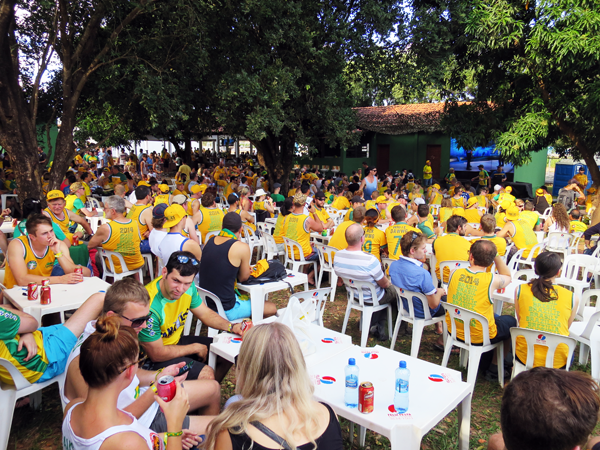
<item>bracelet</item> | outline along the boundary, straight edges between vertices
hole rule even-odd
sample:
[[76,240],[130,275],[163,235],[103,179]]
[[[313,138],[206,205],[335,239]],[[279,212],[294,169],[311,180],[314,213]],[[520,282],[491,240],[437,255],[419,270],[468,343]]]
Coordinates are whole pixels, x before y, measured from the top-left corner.
[[166,432],[163,438],[164,449],[166,450],[167,448],[167,443],[168,437],[177,437],[182,436],[183,432],[184,431],[180,431],[176,433],[172,433]]
[[158,378],[158,377],[163,370],[163,368],[161,368],[157,370],[155,377],[154,383],[157,382]]
[[61,252],[54,254],[55,258],[59,258],[63,256],[63,253]]
[[230,322],[228,326],[227,332],[228,331],[230,333],[231,333],[233,328],[233,324]]
[[157,394],[157,388],[155,384],[155,382],[152,382],[149,386],[150,389],[156,394]]

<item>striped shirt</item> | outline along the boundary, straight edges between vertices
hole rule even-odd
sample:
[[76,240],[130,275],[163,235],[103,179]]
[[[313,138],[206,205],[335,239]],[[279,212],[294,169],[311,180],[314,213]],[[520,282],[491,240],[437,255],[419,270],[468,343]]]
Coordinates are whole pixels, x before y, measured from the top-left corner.
[[[376,282],[380,280],[384,277],[380,262],[375,256],[361,251],[356,251],[342,250],[335,253],[334,262],[334,270],[337,276],[352,280],[367,282],[373,283],[379,300],[382,298],[385,292]],[[371,291],[363,290],[364,300],[371,300]],[[357,295],[358,293],[357,288],[352,288]]]

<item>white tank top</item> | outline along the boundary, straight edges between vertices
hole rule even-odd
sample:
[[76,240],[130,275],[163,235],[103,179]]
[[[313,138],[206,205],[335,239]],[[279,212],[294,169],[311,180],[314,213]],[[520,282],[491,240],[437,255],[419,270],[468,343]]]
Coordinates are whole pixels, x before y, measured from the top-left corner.
[[181,233],[169,232],[162,240],[159,246],[157,255],[161,258],[164,264],[166,265],[172,253],[179,251],[181,251],[184,244],[189,238],[184,237]]
[[105,440],[110,437],[116,434],[126,432],[135,432],[145,440],[149,450],[164,450],[164,446],[163,441],[159,435],[138,422],[132,414],[122,411],[132,419],[131,424],[115,426],[108,429],[90,439],[79,438],[73,431],[70,423],[73,410],[81,403],[76,403],[68,412],[62,424],[63,446],[63,450],[99,450]]
[[[129,386],[119,394],[117,406],[120,409],[124,409],[131,404],[149,388],[147,387],[140,387],[137,375],[135,375]],[[66,374],[70,365],[74,358],[80,355],[81,346],[86,339],[95,331],[95,326],[96,320],[87,323],[83,333],[78,339],[76,344],[69,356],[65,369]],[[142,415],[138,420],[142,426],[149,427],[156,416],[159,406],[157,402],[153,402],[147,410]],[[64,404],[68,404],[71,400],[66,397],[65,392],[65,388],[66,376],[61,378],[59,384],[59,388],[61,399]]]
[[149,243],[151,250],[152,254],[159,255],[159,246],[164,238],[168,233],[167,231],[158,230],[154,229],[150,232],[149,239]]

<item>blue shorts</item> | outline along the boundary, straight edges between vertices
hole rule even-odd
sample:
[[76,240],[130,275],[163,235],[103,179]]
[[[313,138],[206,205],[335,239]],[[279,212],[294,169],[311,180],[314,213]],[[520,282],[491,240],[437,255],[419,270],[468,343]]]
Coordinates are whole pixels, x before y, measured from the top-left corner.
[[226,310],[225,313],[229,321],[231,321],[243,318],[248,318],[252,316],[251,307],[251,300],[241,300],[236,297],[236,302],[234,306],[230,310]]
[[140,245],[140,252],[143,254],[147,254],[151,253],[151,251],[149,241],[148,239],[144,239],[146,240],[141,240]]
[[64,372],[68,358],[77,341],[77,337],[63,324],[59,324],[47,327],[43,327],[39,329],[42,333],[45,353],[49,362],[45,371],[38,381],[38,383],[46,381]]
[[317,251],[313,249],[313,251],[310,255],[306,256],[305,257],[305,261],[314,261],[318,260],[319,256],[318,251]]

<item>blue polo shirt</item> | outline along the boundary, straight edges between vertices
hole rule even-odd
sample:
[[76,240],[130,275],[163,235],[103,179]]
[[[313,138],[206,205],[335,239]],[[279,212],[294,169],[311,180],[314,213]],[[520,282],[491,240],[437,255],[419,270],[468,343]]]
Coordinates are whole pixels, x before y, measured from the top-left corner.
[[[389,273],[392,284],[403,289],[429,295],[435,294],[437,289],[433,285],[431,274],[423,268],[423,264],[417,260],[401,256],[399,260],[394,261],[389,267]],[[423,306],[418,298],[413,297],[413,301],[416,318],[424,318]],[[429,308],[432,316],[442,307],[440,303],[437,308],[433,309]],[[402,298],[404,310],[409,311],[408,302]]]

